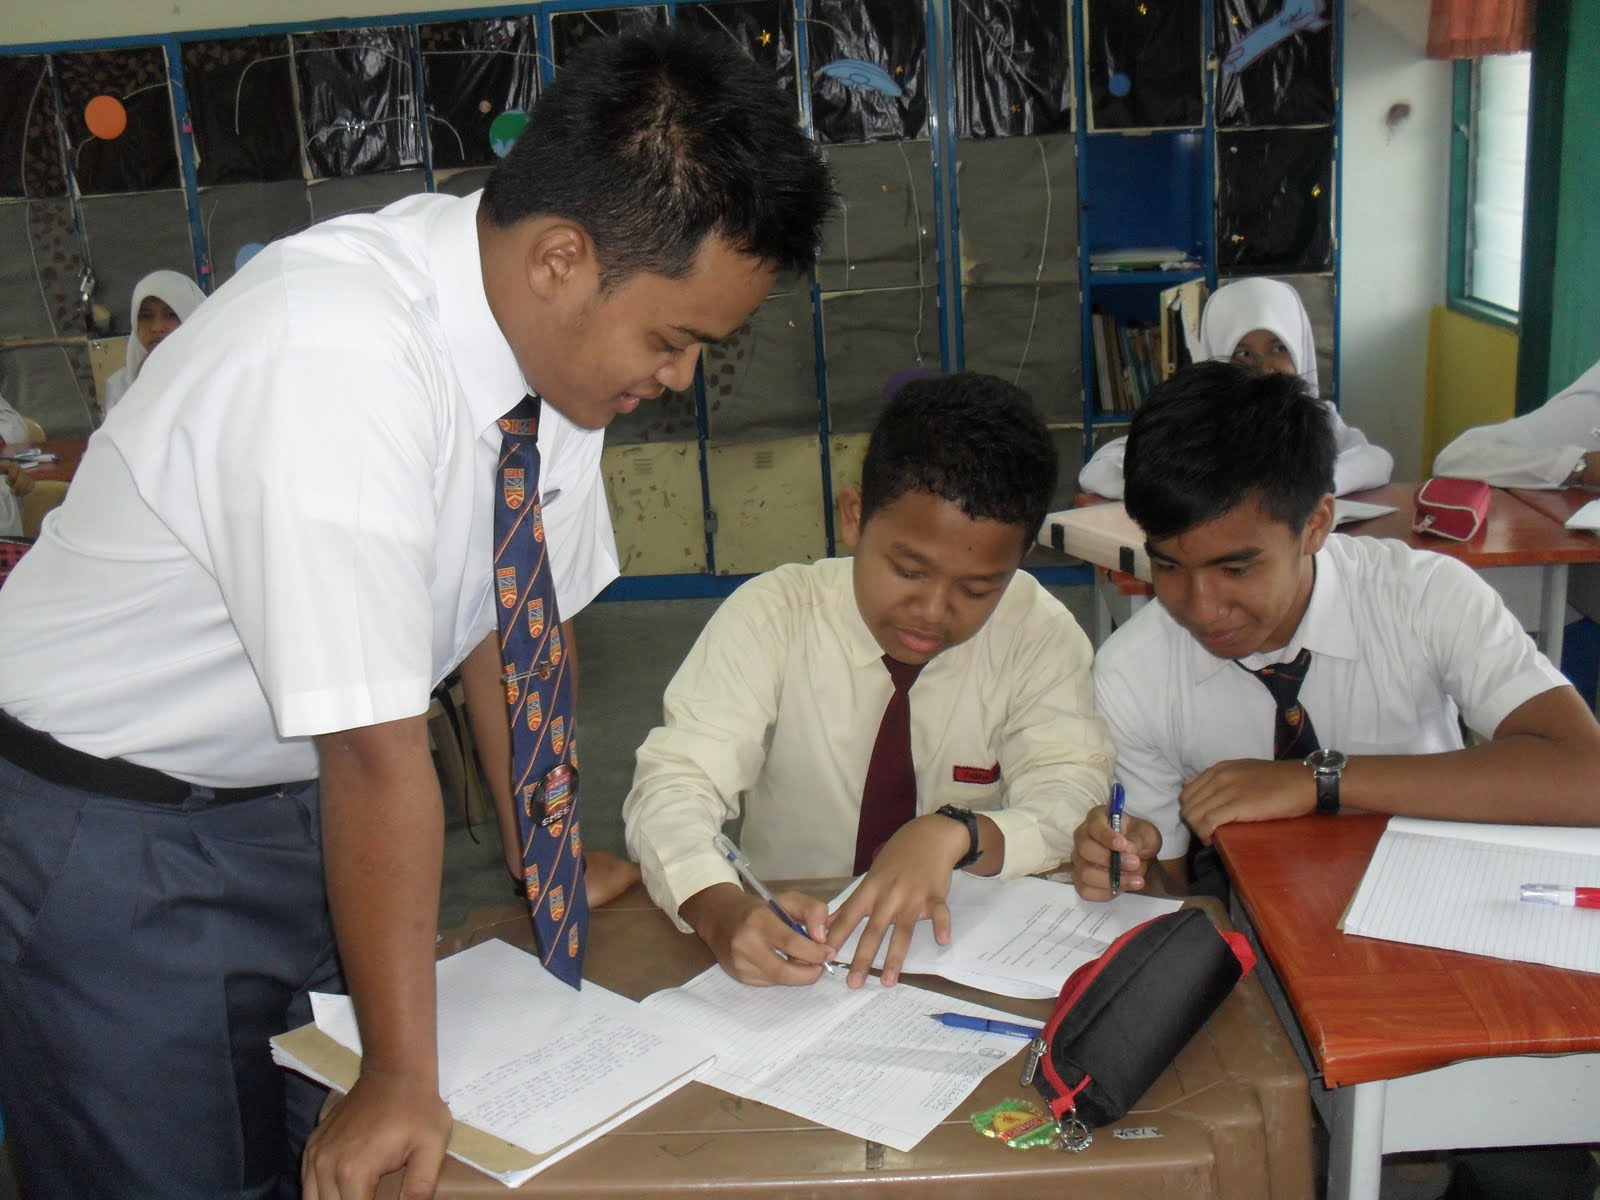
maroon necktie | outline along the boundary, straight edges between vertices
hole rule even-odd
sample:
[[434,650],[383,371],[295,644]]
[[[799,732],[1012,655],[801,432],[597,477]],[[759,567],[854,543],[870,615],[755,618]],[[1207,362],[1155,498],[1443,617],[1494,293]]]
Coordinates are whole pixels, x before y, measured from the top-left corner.
[[894,691],[884,711],[866,774],[859,820],[853,874],[860,875],[866,871],[885,842],[916,814],[916,780],[911,751],[909,708],[909,691],[921,669],[921,665],[904,664],[886,655],[882,659],[893,681]]

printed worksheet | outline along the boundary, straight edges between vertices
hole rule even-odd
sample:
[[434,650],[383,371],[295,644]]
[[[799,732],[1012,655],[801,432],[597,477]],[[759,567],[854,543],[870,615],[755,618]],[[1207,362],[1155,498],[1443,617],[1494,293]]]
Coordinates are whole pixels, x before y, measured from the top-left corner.
[[1600,830],[1486,825],[1392,818],[1376,849],[1343,924],[1345,933],[1600,973],[1600,911],[1526,903],[1519,900],[1521,884],[1536,883],[1600,887]]
[[737,982],[716,966],[681,987],[650,995],[642,1006],[689,1028],[714,1046],[716,1061],[698,1077],[702,1082],[857,1136],[907,1152],[947,1117],[993,1069],[1028,1045],[1021,1037],[946,1027],[933,1014],[949,1011],[1018,1022],[1014,1014],[950,998],[902,983],[889,989],[871,979],[862,989],[850,990],[843,975],[825,976],[807,988],[755,988]]

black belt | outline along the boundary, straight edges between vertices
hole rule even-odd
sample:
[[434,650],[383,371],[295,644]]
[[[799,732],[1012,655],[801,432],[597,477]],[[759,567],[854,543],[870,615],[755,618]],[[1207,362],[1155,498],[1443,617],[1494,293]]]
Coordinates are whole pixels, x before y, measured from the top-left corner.
[[[199,787],[159,771],[117,758],[104,759],[66,746],[48,734],[32,729],[0,710],[0,756],[40,779],[90,792],[140,802],[174,806],[183,804]],[[273,794],[298,784],[275,783],[250,787],[210,789],[214,803],[246,800]]]

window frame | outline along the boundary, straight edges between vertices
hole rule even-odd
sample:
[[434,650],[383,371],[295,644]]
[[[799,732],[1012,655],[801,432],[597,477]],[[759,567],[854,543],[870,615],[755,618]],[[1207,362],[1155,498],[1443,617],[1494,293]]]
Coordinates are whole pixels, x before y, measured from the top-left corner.
[[[1476,59],[1463,59],[1454,61],[1454,71],[1451,116],[1450,167],[1446,305],[1450,309],[1520,334],[1523,309],[1513,310],[1470,295],[1467,290],[1467,270],[1472,188],[1472,154]],[[1528,177],[1524,174],[1524,223],[1523,238],[1524,278],[1526,273],[1527,232],[1526,203]]]

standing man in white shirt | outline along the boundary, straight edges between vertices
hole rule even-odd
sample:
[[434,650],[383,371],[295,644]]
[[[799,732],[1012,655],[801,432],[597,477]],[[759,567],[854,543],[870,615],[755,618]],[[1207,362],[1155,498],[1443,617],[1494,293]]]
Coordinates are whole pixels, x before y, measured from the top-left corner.
[[[809,267],[832,195],[825,167],[766,70],[735,48],[673,30],[600,41],[563,70],[481,196],[418,195],[376,214],[332,221],[268,247],[168,339],[91,442],[66,504],[0,594],[0,1095],[28,1196],[261,1197],[366,1200],[383,1172],[405,1168],[405,1197],[432,1195],[451,1121],[438,1093],[433,960],[444,822],[424,721],[432,687],[459,665],[473,694],[499,697],[498,726],[507,730],[490,574],[499,420],[531,392],[543,398],[539,485],[560,613],[570,619],[618,570],[599,470],[602,431],[615,415],[690,383],[702,345],[730,336],[765,297],[777,272]],[[365,1049],[361,1079],[298,1161],[322,1095],[270,1063],[267,1038],[309,1018],[308,990],[341,987],[341,969],[357,1008]],[[487,769],[499,803],[510,803],[509,758]],[[316,428],[327,453],[307,459],[305,429]]]
[[[1087,898],[1107,898],[1110,854],[1121,853],[1123,887],[1138,889],[1155,860],[1178,891],[1185,885],[1191,836],[1208,846],[1219,825],[1356,809],[1424,817],[1540,824],[1600,825],[1600,725],[1572,687],[1539,652],[1490,587],[1456,560],[1391,541],[1333,534],[1333,436],[1323,410],[1297,379],[1208,362],[1183,371],[1157,389],[1134,419],[1128,443],[1126,504],[1146,535],[1157,599],[1109,638],[1095,660],[1096,697],[1116,747],[1118,777],[1126,785],[1128,818],[1121,834],[1112,833],[1101,805],[1075,833],[1073,881]],[[1458,718],[1489,740],[1464,749]]]

